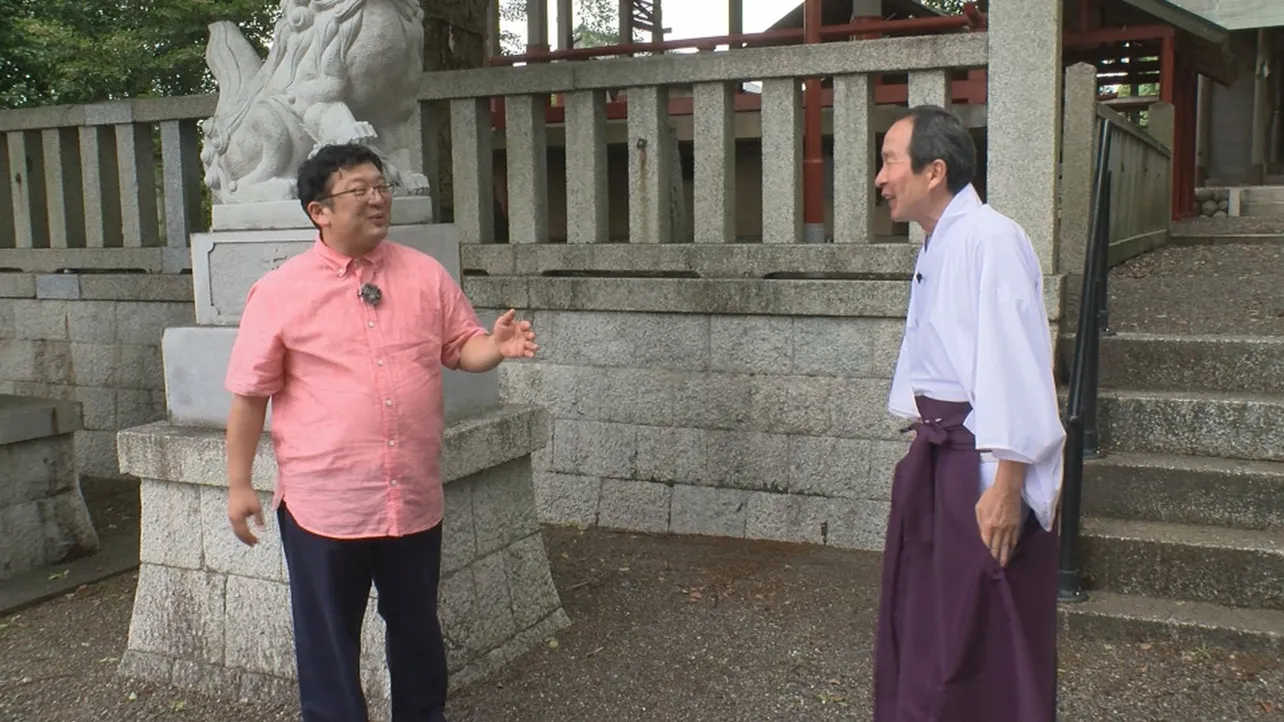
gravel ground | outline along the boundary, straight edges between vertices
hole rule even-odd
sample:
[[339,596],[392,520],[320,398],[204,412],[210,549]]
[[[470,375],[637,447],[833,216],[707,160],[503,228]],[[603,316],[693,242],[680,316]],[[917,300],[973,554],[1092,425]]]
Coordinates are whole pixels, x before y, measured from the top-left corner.
[[1135,258],[1112,269],[1108,283],[1110,324],[1114,330],[1162,333],[1238,335],[1284,335],[1284,242],[1263,244],[1222,244],[1181,247],[1169,246]]
[[[449,710],[455,722],[619,722],[642,720],[721,722],[816,722],[869,719],[870,653],[878,584],[878,555],[760,542],[553,530],[545,534],[556,580],[574,625],[491,678],[454,693]],[[292,700],[216,701],[178,690],[121,680],[113,672],[126,638],[135,576],[117,577],[0,621],[0,720],[18,722],[151,722],[161,720],[264,722],[297,719]],[[1159,641],[1141,645],[1065,638],[1062,642],[1062,722],[1284,720],[1284,672],[1280,661],[1232,654],[1223,650],[1179,648]]]

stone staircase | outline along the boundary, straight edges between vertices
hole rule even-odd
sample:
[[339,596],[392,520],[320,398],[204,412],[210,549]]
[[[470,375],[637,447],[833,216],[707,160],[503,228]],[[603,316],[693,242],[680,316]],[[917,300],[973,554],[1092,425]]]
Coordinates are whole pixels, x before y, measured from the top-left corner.
[[[1082,504],[1083,517],[1080,562],[1089,601],[1062,605],[1063,620],[1073,633],[1139,640],[1165,638],[1191,646],[1214,645],[1270,656],[1284,655],[1284,335],[1233,336],[1210,331],[1209,323],[1193,324],[1197,333],[1175,333],[1184,322],[1168,317],[1183,311],[1160,302],[1165,313],[1132,320],[1102,342],[1099,420],[1103,457],[1086,463]],[[1149,279],[1153,286],[1187,284],[1187,307],[1222,303],[1227,319],[1233,318],[1239,301],[1201,290],[1200,278],[1194,273],[1184,279]],[[1161,333],[1146,329],[1162,315]],[[1236,253],[1237,246],[1216,246],[1216,252]],[[1170,248],[1157,253],[1180,253],[1194,250]]]

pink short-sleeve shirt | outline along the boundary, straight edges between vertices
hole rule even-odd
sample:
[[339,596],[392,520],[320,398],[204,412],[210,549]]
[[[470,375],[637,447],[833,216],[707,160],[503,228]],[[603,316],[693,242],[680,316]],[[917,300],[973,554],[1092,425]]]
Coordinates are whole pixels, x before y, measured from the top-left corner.
[[[442,520],[443,498],[439,461],[443,427],[442,368],[457,368],[464,343],[485,331],[461,289],[441,264],[427,254],[385,240],[364,258],[352,259],[336,252],[318,238],[313,247],[265,275],[249,291],[224,385],[233,394],[271,398],[271,435],[279,469],[273,507],[285,500],[300,527],[332,539],[400,536],[430,529]],[[382,297],[377,306],[364,302],[358,293],[365,283],[377,285]]]

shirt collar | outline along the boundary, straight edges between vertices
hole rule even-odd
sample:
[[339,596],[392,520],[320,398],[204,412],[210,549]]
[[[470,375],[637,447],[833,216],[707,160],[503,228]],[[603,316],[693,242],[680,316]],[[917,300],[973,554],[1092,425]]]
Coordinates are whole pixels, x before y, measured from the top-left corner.
[[969,183],[953,197],[939,219],[931,236],[940,237],[954,221],[980,208],[983,204],[973,185]]
[[364,261],[377,268],[382,265],[387,256],[386,241],[382,241],[370,252],[358,258],[350,257],[340,253],[322,241],[320,234],[318,232],[314,242],[313,250],[322,260],[326,267],[340,277],[347,275],[357,261]]

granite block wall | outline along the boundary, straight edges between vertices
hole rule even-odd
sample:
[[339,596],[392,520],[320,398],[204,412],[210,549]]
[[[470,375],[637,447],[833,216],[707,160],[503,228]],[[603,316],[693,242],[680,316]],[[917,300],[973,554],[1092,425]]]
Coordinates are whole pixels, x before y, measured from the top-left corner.
[[194,323],[191,276],[183,274],[46,274],[0,273],[0,393],[79,401],[83,405],[84,428],[75,434],[76,457],[81,475],[112,478],[119,475],[115,444],[116,430],[160,420],[165,416],[164,380],[160,348],[164,328]]
[[908,442],[884,409],[903,324],[903,319],[540,310],[530,313],[540,337],[541,359],[507,365],[501,371],[501,392],[508,402],[542,404],[554,418],[551,445],[534,455],[537,501],[542,520],[661,533],[688,533],[826,544],[845,548],[882,549],[892,471]]

